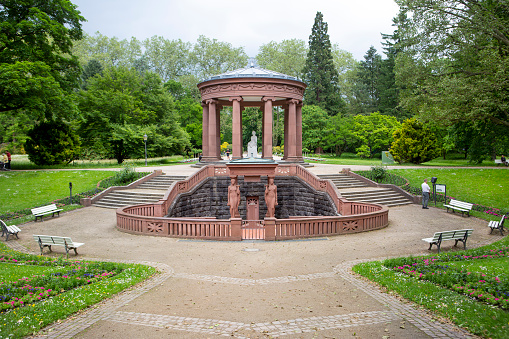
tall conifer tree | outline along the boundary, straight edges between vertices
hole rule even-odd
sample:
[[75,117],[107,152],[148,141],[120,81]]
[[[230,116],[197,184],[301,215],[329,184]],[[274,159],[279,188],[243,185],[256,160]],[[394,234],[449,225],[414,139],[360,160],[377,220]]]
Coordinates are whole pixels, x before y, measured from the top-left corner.
[[338,82],[338,73],[334,65],[331,49],[331,44],[328,33],[328,24],[323,21],[323,16],[321,12],[317,12],[311,34],[309,38],[309,49],[305,65],[303,71],[303,79],[308,85],[304,97],[305,104],[312,105],[318,105],[327,111],[329,115],[336,115],[344,107],[344,103],[341,97]]

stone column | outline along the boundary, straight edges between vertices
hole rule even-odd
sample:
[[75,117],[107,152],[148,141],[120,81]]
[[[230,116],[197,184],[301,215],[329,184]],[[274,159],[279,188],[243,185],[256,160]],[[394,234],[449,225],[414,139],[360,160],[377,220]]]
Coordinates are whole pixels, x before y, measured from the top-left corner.
[[221,155],[220,147],[221,143],[220,134],[220,111],[222,110],[222,106],[220,105],[216,105],[216,139],[217,137],[216,146],[216,150],[215,155],[217,160],[222,160]]
[[216,108],[217,100],[210,99],[205,102],[208,106],[209,117],[208,122],[208,155],[201,159],[207,162],[213,162],[217,161],[217,127]]
[[272,131],[273,119],[273,101],[276,99],[273,97],[265,97],[261,99],[264,102],[263,125],[262,158],[267,159],[273,159],[272,149],[273,129]]
[[297,105],[300,101],[293,99],[289,101],[288,120],[288,145],[285,144],[285,151],[288,146],[287,159],[285,160],[292,161],[297,161],[297,155],[296,151],[297,147],[297,116],[296,118],[297,112]]
[[285,160],[288,156],[288,114],[289,110],[288,105],[283,105],[284,113],[284,149],[283,160]]
[[243,148],[242,141],[242,116],[241,105],[242,97],[231,97],[229,100],[231,101],[233,106],[232,121],[232,158],[233,160],[237,159],[241,159],[243,156],[242,152]]
[[202,124],[202,158],[205,158],[209,156],[208,137],[209,114],[208,104],[207,104],[203,102],[201,104],[203,109]]
[[299,161],[303,161],[302,152],[302,102],[297,103],[296,112],[296,154]]

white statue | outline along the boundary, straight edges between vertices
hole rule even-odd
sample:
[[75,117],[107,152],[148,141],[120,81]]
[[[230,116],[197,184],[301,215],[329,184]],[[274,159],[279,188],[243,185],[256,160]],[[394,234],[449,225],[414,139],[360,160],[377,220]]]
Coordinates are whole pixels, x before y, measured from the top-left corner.
[[255,131],[252,131],[252,134],[250,142],[248,143],[247,152],[248,157],[253,158],[257,157],[258,152],[257,149],[257,137]]

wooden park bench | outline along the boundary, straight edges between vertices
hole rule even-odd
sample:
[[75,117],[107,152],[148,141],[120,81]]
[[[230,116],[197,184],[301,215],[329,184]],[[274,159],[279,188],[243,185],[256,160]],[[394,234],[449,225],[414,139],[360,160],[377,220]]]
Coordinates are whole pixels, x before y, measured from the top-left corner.
[[76,256],[77,254],[77,248],[85,244],[82,243],[73,242],[71,238],[67,237],[54,236],[42,235],[33,235],[34,239],[39,245],[41,252],[42,256],[44,247],[48,247],[51,253],[52,251],[51,246],[64,246],[66,252],[67,257],[70,249],[74,250]]
[[1,219],[0,221],[0,225],[2,229],[2,238],[5,234],[6,236],[6,241],[8,241],[10,235],[15,235],[19,240],[18,233],[22,230],[16,226],[15,225],[7,226]]
[[502,162],[502,160],[500,159],[495,159],[495,161],[494,161],[497,166],[501,164],[507,166],[509,166],[509,163],[506,159],[506,162]]
[[432,245],[436,245],[438,249],[438,253],[440,253],[441,243],[445,240],[455,240],[455,247],[459,241],[463,242],[465,251],[466,249],[466,243],[468,236],[472,234],[473,230],[471,229],[464,229],[462,230],[456,230],[440,232],[436,232],[433,237],[421,239],[424,241],[428,242],[430,245],[428,250],[431,250]]
[[500,221],[490,221],[488,225],[491,229],[490,234],[495,230],[497,230],[498,229],[503,236],[504,228],[505,215],[503,215]]
[[53,218],[56,212],[59,217],[59,212],[63,210],[62,209],[58,209],[55,203],[50,205],[44,206],[31,209],[32,213],[35,217],[35,221],[37,221],[37,218],[40,218],[42,222],[43,215],[52,214]]
[[444,207],[447,207],[447,213],[450,208],[454,214],[455,210],[461,211],[462,215],[466,212],[469,217],[469,213],[471,210],[473,206],[473,204],[453,199],[451,199],[449,203],[450,204],[444,204]]

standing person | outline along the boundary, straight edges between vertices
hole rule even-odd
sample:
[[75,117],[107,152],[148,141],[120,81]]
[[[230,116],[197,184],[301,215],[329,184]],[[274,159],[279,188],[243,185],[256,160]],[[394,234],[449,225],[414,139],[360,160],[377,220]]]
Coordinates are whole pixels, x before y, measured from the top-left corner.
[[424,209],[428,209],[428,207],[427,207],[430,195],[430,188],[428,184],[427,183],[427,179],[424,179],[424,181],[421,186],[422,188],[422,208]]
[[7,169],[9,169],[10,171],[11,167],[11,154],[7,149],[6,153],[8,161],[7,162]]
[[229,161],[230,159],[230,151],[228,148],[226,151],[226,156]]

